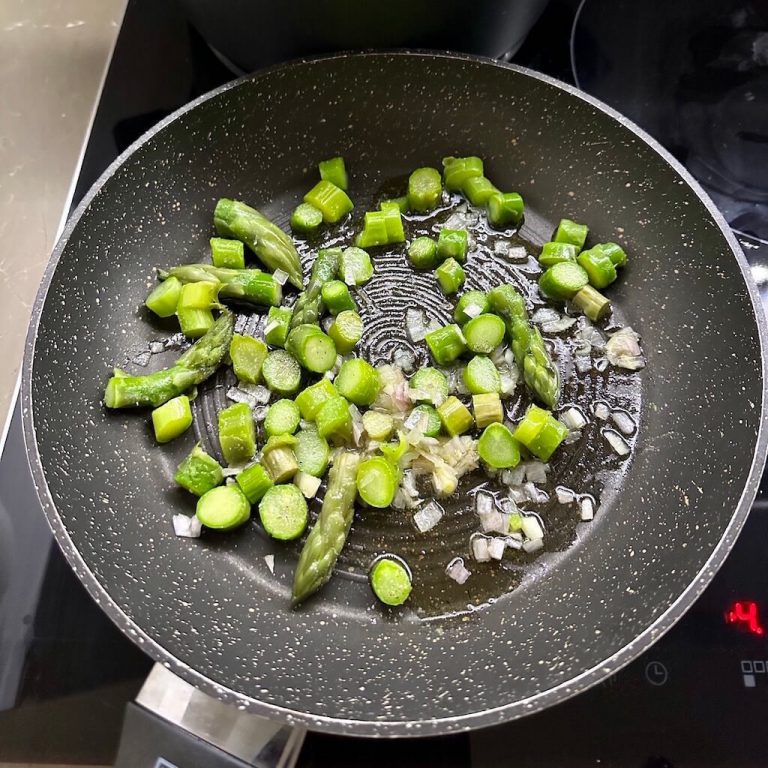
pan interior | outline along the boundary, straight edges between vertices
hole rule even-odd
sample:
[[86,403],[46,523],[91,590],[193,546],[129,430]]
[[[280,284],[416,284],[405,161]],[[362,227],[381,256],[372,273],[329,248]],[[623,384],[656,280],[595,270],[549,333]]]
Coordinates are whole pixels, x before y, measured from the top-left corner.
[[[460,57],[376,54],[323,60],[271,70],[226,89],[160,128],[107,177],[65,232],[39,317],[33,364],[26,372],[27,434],[37,445],[42,498],[60,542],[85,582],[117,622],[185,678],[260,712],[342,732],[387,734],[432,733],[506,720],[574,692],[642,651],[654,632],[635,642],[681,595],[701,590],[700,572],[728,530],[749,476],[762,414],[762,365],[758,323],[739,263],[704,203],[652,147],[613,117],[553,84],[511,69]],[[611,292],[626,321],[642,334],[646,355],[638,446],[620,484],[613,482],[596,523],[583,534],[568,521],[555,548],[566,552],[537,559],[523,585],[480,610],[465,610],[489,597],[469,590],[449,603],[463,614],[428,622],[412,611],[386,613],[374,606],[364,579],[334,579],[320,597],[294,613],[286,609],[295,557],[255,531],[191,542],[174,537],[169,518],[186,502],[169,480],[188,443],[156,448],[142,416],[107,413],[98,402],[108,371],[171,330],[151,325],[141,309],[155,267],[204,259],[215,199],[235,195],[283,221],[312,180],[316,160],[341,153],[348,161],[360,216],[366,191],[449,154],[481,154],[497,187],[519,190],[527,202],[526,240],[541,244],[561,215],[589,222],[595,241],[618,240],[625,245],[632,262]],[[441,320],[447,311],[393,254],[378,258],[398,278],[370,286],[365,310],[381,324],[369,342],[373,358],[386,358],[402,338],[401,312],[408,302],[421,301]],[[406,536],[374,516],[356,529],[342,569],[360,571],[385,536]],[[640,408],[638,388],[615,376],[588,381],[614,405]],[[573,466],[554,467],[558,479],[571,471],[587,492],[607,479],[590,477],[591,461],[583,451]],[[222,401],[227,382],[219,379],[199,401],[196,424],[202,438],[213,403]],[[498,281],[490,259],[470,273],[483,287]],[[446,538],[466,536],[458,525],[436,533],[435,548]],[[277,554],[274,576],[262,558]],[[433,614],[429,594],[417,609]]]

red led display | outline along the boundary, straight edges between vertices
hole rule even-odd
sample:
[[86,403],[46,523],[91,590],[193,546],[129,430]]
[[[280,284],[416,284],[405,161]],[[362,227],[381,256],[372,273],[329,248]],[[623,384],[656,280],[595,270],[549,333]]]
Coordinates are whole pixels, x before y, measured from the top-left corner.
[[726,623],[741,627],[751,633],[760,636],[764,635],[765,630],[760,621],[757,602],[751,601],[737,601],[732,604],[725,614]]

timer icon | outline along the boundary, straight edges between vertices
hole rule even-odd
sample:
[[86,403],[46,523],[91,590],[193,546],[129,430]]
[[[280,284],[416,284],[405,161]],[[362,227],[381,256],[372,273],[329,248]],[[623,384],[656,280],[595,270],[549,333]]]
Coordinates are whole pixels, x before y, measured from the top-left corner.
[[662,686],[668,681],[668,671],[664,664],[658,661],[650,661],[645,668],[645,677],[649,684],[656,686]]

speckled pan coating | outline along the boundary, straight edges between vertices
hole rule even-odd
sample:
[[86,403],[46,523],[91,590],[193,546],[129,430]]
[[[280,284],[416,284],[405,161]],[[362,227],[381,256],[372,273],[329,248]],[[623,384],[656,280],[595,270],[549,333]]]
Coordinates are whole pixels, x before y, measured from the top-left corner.
[[[340,733],[387,736],[434,734],[489,725],[541,709],[587,688],[636,657],[674,623],[704,588],[728,552],[750,508],[765,457],[763,316],[742,255],[719,214],[688,175],[656,143],[611,110],[567,86],[518,68],[453,55],[369,54],[290,64],[248,77],[202,98],[164,121],[112,165],[72,216],[46,272],[29,333],[22,390],[25,434],[38,493],[60,545],[93,597],[122,629],[152,656],[203,690],[263,715]],[[182,499],[166,482],[182,449],[155,450],[144,419],[106,413],[98,400],[110,367],[132,348],[158,336],[139,310],[154,267],[203,256],[215,199],[234,192],[276,214],[290,210],[317,159],[339,152],[347,158],[357,179],[367,184],[456,152],[483,155],[498,186],[520,190],[531,210],[551,224],[563,213],[588,221],[599,239],[622,239],[634,261],[612,292],[643,337],[647,356],[640,441],[623,489],[590,532],[551,568],[543,560],[537,577],[483,611],[452,621],[389,620],[371,603],[366,584],[337,578],[320,598],[293,614],[286,609],[291,573],[286,561],[271,578],[253,537],[207,537],[201,543],[176,539],[167,521]]]

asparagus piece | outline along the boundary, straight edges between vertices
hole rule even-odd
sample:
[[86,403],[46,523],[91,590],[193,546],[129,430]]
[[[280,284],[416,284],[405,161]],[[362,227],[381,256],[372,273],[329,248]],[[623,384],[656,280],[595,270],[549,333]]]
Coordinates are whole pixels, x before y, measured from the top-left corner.
[[329,579],[338,556],[345,543],[353,518],[357,471],[360,463],[360,457],[356,452],[342,451],[330,470],[327,488],[320,513],[304,544],[296,570],[294,580],[292,602],[294,607],[321,588]]
[[218,280],[220,284],[218,295],[220,299],[230,299],[260,306],[278,306],[282,300],[282,288],[272,276],[257,269],[233,269],[205,264],[189,264],[175,267],[168,270],[158,269],[159,279],[164,280],[174,277],[183,283],[210,282]]
[[304,324],[317,324],[322,306],[322,289],[325,284],[335,279],[339,268],[341,249],[333,248],[320,250],[313,264],[310,279],[305,290],[300,295],[296,303],[290,325],[291,329]]
[[504,318],[507,328],[507,333],[516,361],[522,372],[526,384],[535,396],[550,408],[554,408],[558,401],[560,390],[559,373],[544,344],[539,331],[530,324],[524,300],[512,285],[501,285],[489,292],[488,297],[492,310]]
[[142,376],[128,376],[117,370],[106,386],[104,399],[105,406],[109,408],[118,408],[148,406],[157,407],[188,390],[211,376],[221,363],[229,348],[233,333],[234,317],[230,312],[224,311],[208,332],[179,358],[173,367]]
[[214,214],[214,224],[218,234],[223,237],[238,239],[245,243],[272,272],[280,268],[288,274],[290,282],[300,290],[303,286],[302,269],[298,253],[290,237],[258,211],[241,202],[222,197],[217,203]]

